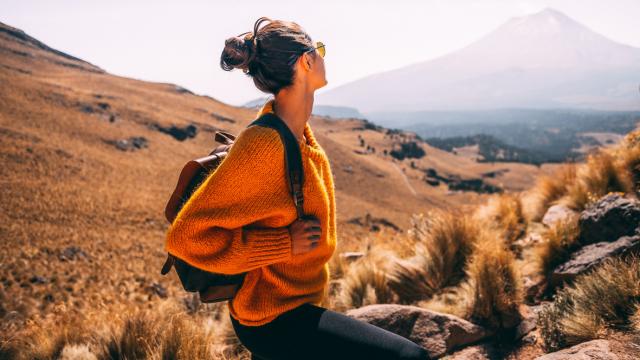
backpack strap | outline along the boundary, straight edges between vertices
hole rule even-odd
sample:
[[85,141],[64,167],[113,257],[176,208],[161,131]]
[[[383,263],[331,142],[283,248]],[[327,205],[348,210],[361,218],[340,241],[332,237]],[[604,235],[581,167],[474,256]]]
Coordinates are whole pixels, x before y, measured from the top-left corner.
[[247,126],[247,127],[256,125],[268,127],[277,130],[284,145],[286,170],[290,191],[295,203],[298,218],[304,217],[303,204],[303,200],[302,185],[304,181],[304,177],[302,163],[302,158],[300,150],[299,143],[290,129],[283,120],[272,112],[267,112],[262,115]]

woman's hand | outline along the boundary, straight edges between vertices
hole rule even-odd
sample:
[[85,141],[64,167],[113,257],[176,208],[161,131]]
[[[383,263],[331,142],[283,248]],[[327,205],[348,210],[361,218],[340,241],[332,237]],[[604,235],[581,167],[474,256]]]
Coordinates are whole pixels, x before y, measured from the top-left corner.
[[297,219],[288,226],[292,239],[292,251],[293,255],[303,254],[316,248],[321,235],[321,229],[320,222],[314,215],[306,215],[301,219]]

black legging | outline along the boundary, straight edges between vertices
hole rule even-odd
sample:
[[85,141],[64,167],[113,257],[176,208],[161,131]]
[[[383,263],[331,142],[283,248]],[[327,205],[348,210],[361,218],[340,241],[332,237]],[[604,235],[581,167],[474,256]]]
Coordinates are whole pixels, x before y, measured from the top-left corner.
[[252,360],[309,359],[386,359],[405,359],[420,360],[429,359],[427,350],[406,338],[384,329],[337,312],[310,303],[306,303],[280,315],[269,323],[259,326],[244,326],[230,316],[236,334],[241,342],[252,354]]

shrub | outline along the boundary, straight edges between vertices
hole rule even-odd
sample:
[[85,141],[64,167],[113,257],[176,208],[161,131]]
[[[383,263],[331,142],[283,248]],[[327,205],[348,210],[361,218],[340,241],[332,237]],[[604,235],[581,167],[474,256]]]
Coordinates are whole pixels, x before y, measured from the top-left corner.
[[577,211],[582,211],[592,202],[610,192],[623,192],[628,193],[633,191],[633,186],[628,171],[615,158],[609,151],[600,149],[588,155],[586,163],[582,164],[577,171],[575,182],[569,185],[567,193],[562,199],[561,203]]
[[573,284],[557,293],[553,302],[541,309],[540,320],[541,332],[545,348],[549,351],[554,351],[560,348],[603,337],[611,330],[618,330],[627,331],[634,330],[637,325],[638,307],[640,300],[640,259],[636,256],[630,256],[625,259],[613,258],[606,260],[603,264],[592,271],[578,276]]
[[464,277],[465,264],[471,251],[472,245],[479,231],[479,223],[468,215],[455,211],[447,212],[440,211],[431,213],[426,217],[422,216],[415,222],[410,234],[418,239],[415,244],[415,256],[407,260],[397,260],[392,263],[389,272],[389,285],[399,297],[399,301],[403,303],[409,303],[413,301],[428,299],[447,286],[457,285]]
[[340,296],[340,300],[343,306],[347,308],[355,308],[371,304],[386,303],[393,303],[395,300],[392,292],[388,285],[385,272],[376,262],[373,258],[366,256],[358,260],[349,266],[342,281]]
[[518,194],[503,193],[491,197],[485,206],[479,207],[475,213],[477,218],[498,230],[503,232],[503,236],[509,246],[524,234],[527,228],[527,224],[523,214],[522,202]]
[[559,265],[567,260],[577,241],[580,230],[578,224],[579,214],[572,213],[565,218],[558,220],[542,233],[542,240],[534,249],[534,256],[538,272],[546,277]]
[[493,328],[500,329],[513,328],[520,322],[521,318],[518,310],[523,301],[523,295],[520,275],[515,264],[515,255],[505,247],[504,241],[497,233],[485,230],[475,244],[467,272],[469,280],[474,288],[474,297],[469,316],[472,321]]
[[567,186],[575,181],[576,175],[576,166],[574,162],[561,165],[552,175],[541,175],[532,189],[530,190],[533,200],[532,204],[527,204],[527,217],[528,221],[541,221],[548,208],[567,193]]

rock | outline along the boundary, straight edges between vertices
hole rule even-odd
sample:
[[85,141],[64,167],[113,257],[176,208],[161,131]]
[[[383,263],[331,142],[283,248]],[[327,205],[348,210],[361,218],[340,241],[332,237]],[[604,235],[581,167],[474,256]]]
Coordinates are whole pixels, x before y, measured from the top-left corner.
[[523,288],[525,296],[525,302],[528,304],[534,304],[538,303],[541,299],[546,288],[547,284],[546,280],[543,276],[537,275],[531,276],[523,276]]
[[486,344],[476,345],[467,347],[459,351],[454,352],[453,354],[444,358],[444,359],[449,360],[489,360],[498,358],[496,352],[490,345]]
[[382,304],[374,304],[346,311],[346,315],[372,324],[407,338],[427,349],[431,358],[438,358],[453,350],[469,344],[475,343],[492,335],[487,329],[452,315],[441,313],[410,305]]
[[148,147],[148,142],[146,138],[141,136],[136,137],[130,137],[127,139],[112,140],[106,141],[116,146],[119,150],[126,151],[140,149]]
[[66,344],[62,350],[59,357],[60,360],[90,360],[97,359],[97,356],[91,352],[88,345],[84,344]]
[[633,235],[640,227],[640,201],[630,198],[621,196],[621,193],[611,193],[602,197],[582,212],[579,219],[580,234],[578,241],[580,245],[586,245],[606,241],[611,242],[623,236]]
[[572,347],[538,357],[534,360],[618,360],[619,358],[616,354],[612,353],[608,341],[600,339],[601,340],[594,340],[578,344]]
[[623,256],[640,252],[640,233],[633,236],[624,236],[613,242],[609,242],[605,241],[585,246],[570,255],[569,260],[554,269],[551,279],[551,285],[556,286],[564,282],[573,280],[576,276],[585,272],[600,264],[608,258],[616,256]]
[[549,227],[550,227],[556,222],[565,219],[576,212],[566,206],[562,205],[554,205],[549,207],[542,220],[542,223]]
[[196,125],[192,124],[187,125],[184,127],[180,127],[173,125],[167,128],[155,123],[150,125],[151,128],[170,135],[176,139],[176,140],[183,141],[189,138],[193,138],[198,134],[198,129]]
[[522,316],[522,320],[515,329],[514,336],[514,340],[519,340],[532,331],[537,328],[538,313],[537,311],[538,309],[534,307],[530,308],[526,306],[522,306],[520,312]]
[[71,246],[62,250],[62,251],[59,256],[59,260],[62,261],[76,260],[77,259],[86,258],[89,256],[80,248],[75,246]]

